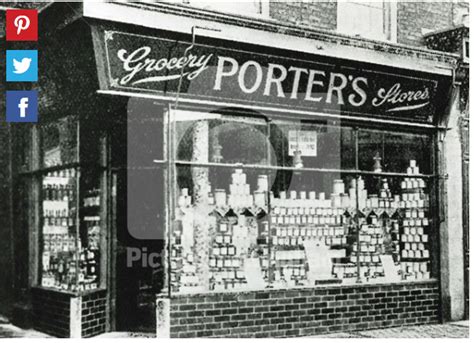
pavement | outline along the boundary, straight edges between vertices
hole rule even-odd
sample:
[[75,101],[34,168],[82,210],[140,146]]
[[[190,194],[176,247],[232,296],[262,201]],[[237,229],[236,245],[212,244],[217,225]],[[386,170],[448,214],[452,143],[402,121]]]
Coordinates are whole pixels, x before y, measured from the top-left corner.
[[33,330],[29,330],[21,329],[11,324],[0,324],[0,338],[46,338],[50,337],[49,335]]
[[436,324],[416,326],[406,326],[372,330],[349,332],[343,332],[317,336],[314,338],[469,338],[469,321],[462,321],[460,322],[455,322],[444,324]]
[[[469,321],[455,322],[445,324],[437,324],[417,326],[411,326],[390,328],[355,332],[343,332],[317,336],[313,338],[469,338]],[[24,330],[10,324],[0,322],[0,338],[18,338],[22,337],[29,338],[46,338],[51,336],[32,330]],[[152,338],[153,335],[148,334],[121,332],[111,332],[96,337],[101,338],[143,338],[147,337]]]

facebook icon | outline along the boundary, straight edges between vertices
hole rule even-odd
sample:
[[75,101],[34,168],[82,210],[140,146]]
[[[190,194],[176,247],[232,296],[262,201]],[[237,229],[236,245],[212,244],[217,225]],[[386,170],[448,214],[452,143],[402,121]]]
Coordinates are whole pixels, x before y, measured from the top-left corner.
[[37,98],[37,91],[33,90],[34,91],[7,91],[6,96],[6,118],[7,122],[38,122],[38,114],[37,107],[38,103]]

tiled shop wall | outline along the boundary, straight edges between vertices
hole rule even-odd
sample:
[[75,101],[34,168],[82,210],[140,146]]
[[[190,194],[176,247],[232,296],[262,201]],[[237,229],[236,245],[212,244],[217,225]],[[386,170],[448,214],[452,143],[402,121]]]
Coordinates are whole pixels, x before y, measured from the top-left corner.
[[[458,13],[468,5],[467,1],[439,2],[432,2],[428,1],[420,2],[407,2],[399,1],[397,5],[397,43],[405,44],[413,46],[424,46],[423,35],[430,31],[450,28],[459,20]],[[329,0],[327,1],[288,1],[270,1],[270,17],[279,21],[310,26],[320,29],[327,30],[337,30],[337,4],[336,0]]]
[[178,296],[172,298],[170,311],[171,337],[207,337],[214,336],[237,337],[272,337],[305,336],[340,331],[361,330],[384,327],[433,323],[438,322],[439,289],[436,281],[421,283],[363,286],[355,287],[343,286],[327,288],[292,290],[274,290],[238,293]]

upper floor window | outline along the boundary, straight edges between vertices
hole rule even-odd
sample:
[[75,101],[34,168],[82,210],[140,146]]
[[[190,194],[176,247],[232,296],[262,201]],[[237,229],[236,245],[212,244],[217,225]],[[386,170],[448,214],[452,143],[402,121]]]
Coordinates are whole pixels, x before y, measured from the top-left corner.
[[240,1],[236,0],[226,1],[222,0],[214,1],[188,0],[183,0],[184,4],[189,4],[196,7],[223,12],[231,14],[236,14],[250,16],[261,16],[268,17],[269,13],[269,0],[254,0]]
[[337,29],[342,33],[353,35],[358,35],[366,38],[383,40],[396,41],[396,17],[397,9],[395,1],[386,0],[379,2],[343,1],[338,1],[337,8]]

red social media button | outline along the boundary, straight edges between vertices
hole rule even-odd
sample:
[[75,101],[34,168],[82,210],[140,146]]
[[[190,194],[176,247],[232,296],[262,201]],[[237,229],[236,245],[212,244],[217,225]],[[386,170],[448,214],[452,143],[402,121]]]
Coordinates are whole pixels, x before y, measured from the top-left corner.
[[38,41],[38,14],[37,10],[6,10],[6,37],[7,41]]

